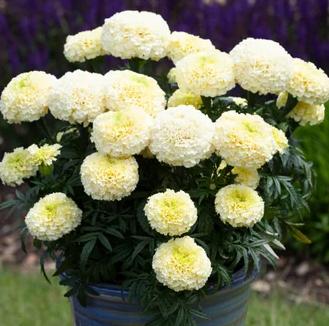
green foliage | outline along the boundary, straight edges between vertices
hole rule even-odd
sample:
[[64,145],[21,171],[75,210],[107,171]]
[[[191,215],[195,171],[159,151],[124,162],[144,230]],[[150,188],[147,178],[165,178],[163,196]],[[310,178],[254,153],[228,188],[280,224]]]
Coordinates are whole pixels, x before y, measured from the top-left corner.
[[[329,107],[329,102],[326,105],[326,117],[324,122],[318,126],[314,127],[310,126],[304,127],[297,130],[296,136],[299,140],[307,158],[312,160],[314,164],[314,169],[319,181],[315,186],[315,190],[310,203],[312,215],[311,213],[305,221],[306,226],[305,231],[312,242],[307,249],[309,255],[325,263],[329,263],[329,192],[329,171],[328,167],[329,157],[328,145],[329,135],[329,117],[328,113]],[[289,245],[296,249],[305,251],[305,249],[290,241]]]
[[[215,120],[226,110],[234,109],[240,112],[257,113],[261,115],[271,124],[286,131],[290,138],[290,150],[281,155],[277,155],[260,170],[261,182],[258,190],[266,204],[266,214],[262,221],[251,228],[236,228],[223,224],[216,214],[214,206],[214,197],[219,188],[234,182],[230,166],[219,170],[221,159],[214,155],[192,168],[172,167],[154,160],[137,156],[139,167],[139,182],[133,194],[117,202],[95,201],[85,194],[80,179],[80,167],[84,158],[96,150],[90,140],[90,127],[74,126],[64,123],[52,124],[52,128],[47,127],[47,121],[43,121],[45,136],[39,143],[59,141],[63,148],[60,156],[46,175],[41,173],[28,181],[29,188],[25,193],[17,192],[15,200],[1,204],[1,208],[16,207],[27,211],[40,197],[53,192],[63,192],[72,198],[83,211],[82,223],[78,228],[57,241],[45,242],[35,241],[35,246],[44,250],[47,255],[57,260],[57,270],[55,275],[64,275],[60,283],[69,286],[66,296],[77,295],[83,305],[87,294],[92,291],[87,285],[94,282],[106,282],[122,285],[129,289],[130,299],[139,301],[146,311],[150,312],[156,317],[148,326],[173,325],[195,326],[195,318],[206,318],[200,309],[200,301],[210,288],[217,289],[230,282],[233,273],[242,267],[246,273],[260,268],[262,258],[274,265],[277,257],[274,250],[284,247],[280,242],[282,235],[290,234],[305,242],[307,238],[297,229],[308,209],[307,201],[310,196],[313,184],[312,165],[306,161],[295,139],[291,136],[296,126],[292,121],[286,119],[286,115],[293,107],[294,99],[290,98],[286,107],[279,112],[273,100],[267,100],[248,94],[250,105],[242,109],[227,98],[203,98],[204,106],[200,109]],[[146,199],[152,194],[163,191],[168,188],[187,191],[198,206],[198,221],[188,234],[205,249],[211,261],[213,272],[207,285],[203,290],[177,293],[158,283],[152,270],[152,259],[156,246],[170,238],[159,234],[150,228],[143,210]],[[148,69],[144,61],[130,62],[130,66],[136,71]],[[167,89],[168,95],[173,89]],[[45,257],[42,255],[41,266]]]

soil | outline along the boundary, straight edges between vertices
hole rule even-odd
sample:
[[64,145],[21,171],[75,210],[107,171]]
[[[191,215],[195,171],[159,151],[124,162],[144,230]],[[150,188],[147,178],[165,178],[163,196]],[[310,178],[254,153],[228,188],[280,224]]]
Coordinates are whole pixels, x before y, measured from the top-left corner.
[[274,289],[278,289],[283,292],[284,292],[287,297],[297,303],[318,303],[329,304],[329,268],[314,261],[307,259],[296,258],[295,256],[287,255],[280,258],[278,265],[275,269],[269,267],[262,277],[255,281],[252,287],[256,291],[267,295]]

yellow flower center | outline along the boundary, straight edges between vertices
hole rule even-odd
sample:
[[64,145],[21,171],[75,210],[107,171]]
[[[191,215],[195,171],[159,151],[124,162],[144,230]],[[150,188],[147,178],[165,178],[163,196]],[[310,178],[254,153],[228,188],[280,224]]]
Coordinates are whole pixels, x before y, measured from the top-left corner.
[[15,153],[15,155],[12,155],[8,156],[8,158],[7,163],[10,168],[10,166],[13,168],[17,170],[24,170],[26,166],[26,160],[28,159],[28,155],[25,153],[21,152],[19,153]]
[[252,195],[247,191],[245,191],[241,189],[234,189],[229,193],[229,197],[227,199],[230,203],[231,207],[235,209],[246,209],[251,206],[254,202],[254,199]]
[[188,266],[192,265],[195,260],[195,254],[193,251],[189,251],[185,248],[177,247],[176,246],[173,250],[172,254],[173,260],[177,263],[182,266]]
[[178,198],[166,198],[160,202],[159,205],[162,215],[163,218],[167,221],[173,221],[177,219],[181,214],[182,209],[183,205],[182,201],[178,200]]
[[256,125],[253,124],[249,121],[245,121],[244,120],[243,125],[248,132],[251,133],[258,133],[258,129]]
[[108,130],[109,136],[114,141],[120,140],[130,134],[132,129],[134,125],[133,121],[126,116],[126,115],[119,111],[115,113],[114,118],[113,120],[114,124],[113,128]]
[[21,89],[26,87],[29,86],[29,76],[25,76],[23,77],[19,80],[17,84],[17,88]]
[[210,64],[214,64],[216,63],[216,59],[214,57],[210,56],[202,56],[199,58],[199,62],[202,68],[203,67],[206,65]]
[[44,212],[43,210],[44,217],[48,219],[52,219],[57,215],[58,205],[57,203],[50,203],[44,206]]

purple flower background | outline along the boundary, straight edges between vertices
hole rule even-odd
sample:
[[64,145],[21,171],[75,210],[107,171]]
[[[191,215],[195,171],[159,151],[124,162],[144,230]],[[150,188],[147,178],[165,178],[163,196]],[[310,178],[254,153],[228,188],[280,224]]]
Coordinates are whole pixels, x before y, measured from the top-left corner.
[[329,0],[227,0],[225,5],[220,5],[214,0],[210,5],[201,0],[122,0],[7,0],[0,0],[0,44],[1,88],[15,75],[24,71],[36,69],[52,72],[58,76],[71,67],[65,60],[62,53],[66,35],[75,33],[82,30],[90,29],[103,24],[104,19],[119,11],[128,9],[149,10],[161,14],[169,23],[171,30],[181,30],[196,34],[211,39],[218,48],[228,52],[237,42],[248,36],[268,38],[278,41],[293,55],[312,61],[328,72],[329,68]]

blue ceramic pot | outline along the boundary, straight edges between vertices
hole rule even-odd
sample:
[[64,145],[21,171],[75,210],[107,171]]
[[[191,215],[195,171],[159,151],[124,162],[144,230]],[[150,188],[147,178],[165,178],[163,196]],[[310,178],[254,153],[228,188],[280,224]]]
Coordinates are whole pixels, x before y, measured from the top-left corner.
[[[127,292],[122,292],[120,287],[104,284],[90,286],[101,295],[97,296],[89,295],[87,307],[82,307],[74,296],[71,300],[75,322],[75,326],[141,326],[151,320],[151,316],[143,313],[141,308],[136,304],[127,303]],[[233,275],[233,280],[231,285],[205,297],[202,302],[203,311],[208,315],[209,320],[198,320],[198,325],[203,326],[244,326],[247,309],[247,303],[250,293],[250,284],[255,277],[255,272],[247,277],[241,270]]]

